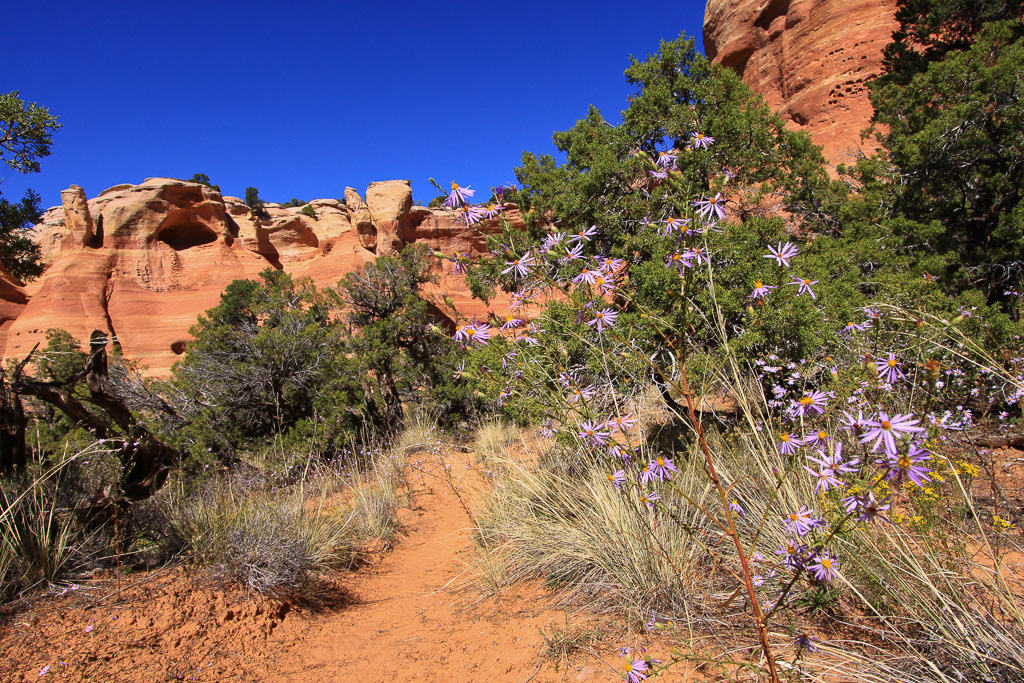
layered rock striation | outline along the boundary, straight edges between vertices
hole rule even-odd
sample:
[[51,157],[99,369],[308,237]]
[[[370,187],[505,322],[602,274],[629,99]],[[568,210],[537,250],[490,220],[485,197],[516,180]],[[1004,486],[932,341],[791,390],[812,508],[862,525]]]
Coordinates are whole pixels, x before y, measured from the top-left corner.
[[[62,206],[48,210],[36,232],[47,268],[41,278],[23,287],[0,274],[0,341],[5,359],[21,359],[37,344],[45,346],[47,329],[62,328],[84,341],[95,328],[115,336],[127,358],[140,361],[152,376],[166,376],[191,339],[188,332],[200,314],[216,305],[224,288],[233,280],[254,277],[270,266],[328,287],[380,254],[396,253],[409,244],[426,244],[430,249],[450,255],[460,251],[477,256],[485,251],[485,233],[496,225],[468,228],[455,220],[454,213],[414,205],[409,180],[371,183],[364,199],[354,188],[346,188],[344,201],[325,199],[311,202],[316,219],[301,213],[299,209],[267,204],[268,219],[260,219],[240,198],[223,196],[208,186],[174,179],[152,178],[138,185],[118,185],[89,200],[81,187],[73,186],[62,193]],[[454,301],[457,311],[439,304],[438,313],[452,317],[486,314],[483,303],[473,300],[460,277],[452,277],[452,264],[438,260],[439,286],[431,289],[439,298]],[[505,216],[515,224],[521,218],[511,206]],[[508,302],[500,299],[491,304],[501,312]]]
[[880,72],[883,49],[898,25],[894,18],[896,0],[708,0],[705,10],[703,33],[706,56],[713,61],[733,69],[781,115],[790,128],[808,131],[831,163],[850,163],[861,146],[860,133],[868,124],[873,112],[866,83]]

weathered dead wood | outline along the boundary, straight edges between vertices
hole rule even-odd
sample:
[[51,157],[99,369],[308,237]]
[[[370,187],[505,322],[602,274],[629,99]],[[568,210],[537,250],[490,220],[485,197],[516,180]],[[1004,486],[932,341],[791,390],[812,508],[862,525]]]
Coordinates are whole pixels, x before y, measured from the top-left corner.
[[[96,437],[120,444],[117,454],[124,467],[119,490],[105,493],[109,498],[136,501],[150,497],[163,485],[171,468],[180,458],[180,452],[155,437],[131,412],[124,401],[112,388],[109,377],[106,351],[107,335],[97,330],[90,336],[90,353],[82,371],[63,381],[42,381],[22,376],[21,370],[35,352],[35,348],[19,366],[10,384],[11,391],[17,395],[31,395],[56,407],[80,426],[90,430]],[[73,395],[74,386],[84,378],[90,397],[81,401]],[[85,402],[102,409],[105,416],[90,411]]]

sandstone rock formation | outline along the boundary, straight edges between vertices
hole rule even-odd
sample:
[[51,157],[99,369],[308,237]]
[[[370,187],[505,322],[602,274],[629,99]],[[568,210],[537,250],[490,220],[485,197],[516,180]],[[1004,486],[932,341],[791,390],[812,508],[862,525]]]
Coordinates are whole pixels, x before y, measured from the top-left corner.
[[882,52],[897,24],[894,18],[895,0],[707,0],[703,32],[706,56],[714,62],[732,68],[786,120],[790,128],[809,131],[815,143],[823,146],[825,156],[832,163],[849,163],[860,144],[860,131],[867,126],[873,111],[869,101],[866,82],[880,71]]
[[[46,345],[45,330],[61,327],[83,341],[96,328],[116,336],[127,358],[142,361],[151,376],[166,376],[191,339],[187,333],[199,314],[216,305],[225,285],[238,278],[254,278],[267,267],[282,269],[298,277],[312,277],[320,286],[331,285],[380,254],[397,252],[407,244],[422,243],[439,252],[480,254],[486,249],[481,231],[460,225],[450,211],[414,206],[409,180],[371,183],[364,200],[355,189],[346,188],[346,202],[328,199],[311,202],[316,219],[302,214],[298,208],[267,204],[268,219],[259,219],[239,198],[223,196],[203,184],[156,177],[137,185],[117,185],[89,201],[77,185],[62,193],[62,206],[47,210],[37,231],[47,267],[42,277],[23,288],[0,276],[0,339],[6,360],[24,357],[36,344]],[[438,311],[449,316],[485,316],[487,307],[471,298],[460,277],[452,277],[452,263],[437,261],[441,284],[429,289],[438,299]],[[489,308],[505,314],[508,301],[499,297]],[[458,311],[444,307],[445,296],[457,303]],[[514,222],[521,220],[514,210],[507,217]]]

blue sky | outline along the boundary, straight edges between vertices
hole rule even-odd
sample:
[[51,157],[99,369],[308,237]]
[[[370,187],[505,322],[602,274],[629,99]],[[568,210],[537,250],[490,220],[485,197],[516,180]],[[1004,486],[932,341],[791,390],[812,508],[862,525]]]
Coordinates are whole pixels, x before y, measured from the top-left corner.
[[591,103],[616,120],[631,90],[622,75],[631,54],[641,58],[683,31],[700,41],[704,2],[658,0],[569,2],[401,2],[382,0],[351,2],[103,2],[34,0],[7,3],[0,42],[0,93],[20,89],[22,98],[46,106],[63,123],[40,173],[22,176],[2,166],[0,190],[8,200],[19,199],[29,186],[41,194],[43,207],[59,204],[60,189],[79,183],[91,199],[108,186],[155,176],[187,177],[203,171],[228,194],[239,196],[254,185],[266,201],[342,196],[346,185],[363,191],[370,181],[409,177],[416,199],[425,203],[435,196],[428,177],[482,189],[510,181],[523,150],[552,154],[551,132],[573,126]]

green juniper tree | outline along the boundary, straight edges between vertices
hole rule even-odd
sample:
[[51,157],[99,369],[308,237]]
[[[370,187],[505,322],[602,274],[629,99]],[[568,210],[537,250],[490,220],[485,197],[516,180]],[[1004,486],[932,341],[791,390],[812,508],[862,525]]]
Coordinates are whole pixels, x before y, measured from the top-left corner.
[[[883,152],[870,171],[883,182],[888,215],[913,227],[913,231],[928,236],[928,248],[948,257],[940,273],[957,291],[980,290],[988,302],[1006,301],[1006,292],[1018,289],[1024,275],[1024,189],[1024,91],[1019,74],[1024,73],[1024,25],[1019,19],[982,23],[976,20],[998,12],[978,13],[972,23],[943,17],[941,3],[930,3],[921,30],[932,39],[918,39],[915,44],[933,46],[913,59],[917,69],[905,68],[895,56],[886,65],[891,70],[872,83],[872,102],[876,108],[875,121],[886,126],[878,136]],[[1010,8],[1019,17],[1022,3],[1006,3]],[[994,6],[998,3],[966,3],[969,7]]]
[[[21,173],[31,173],[40,171],[39,159],[49,156],[53,133],[61,127],[57,116],[51,115],[47,109],[35,103],[25,103],[19,96],[18,91],[0,94],[0,159],[12,169]],[[27,235],[27,231],[41,219],[40,197],[29,189],[20,202],[11,202],[0,197],[0,262],[15,278],[26,279],[37,277],[42,272],[39,247]]]

